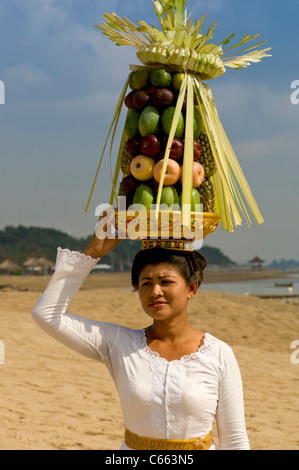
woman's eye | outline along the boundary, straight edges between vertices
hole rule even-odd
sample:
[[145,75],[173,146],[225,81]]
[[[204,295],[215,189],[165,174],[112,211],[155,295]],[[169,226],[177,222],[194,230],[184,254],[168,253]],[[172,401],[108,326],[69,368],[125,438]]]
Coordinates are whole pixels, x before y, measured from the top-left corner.
[[[168,285],[172,283],[173,283],[173,281],[165,279],[164,279],[160,281],[160,285]],[[150,281],[145,281],[140,284],[141,287],[145,287],[152,286],[152,282]]]

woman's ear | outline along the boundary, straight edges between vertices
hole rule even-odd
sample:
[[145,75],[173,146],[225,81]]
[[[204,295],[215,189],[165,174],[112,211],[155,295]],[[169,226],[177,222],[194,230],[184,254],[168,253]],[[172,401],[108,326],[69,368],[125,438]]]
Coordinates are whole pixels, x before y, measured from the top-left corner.
[[194,297],[196,294],[199,286],[197,282],[195,283],[190,285],[189,288],[189,297],[190,299]]

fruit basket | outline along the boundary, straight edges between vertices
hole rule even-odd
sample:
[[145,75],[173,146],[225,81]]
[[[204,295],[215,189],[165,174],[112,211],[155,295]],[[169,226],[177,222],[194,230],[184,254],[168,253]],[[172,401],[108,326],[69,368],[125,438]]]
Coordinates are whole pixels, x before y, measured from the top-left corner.
[[[181,238],[186,227],[194,231],[195,216],[201,215],[203,237],[215,231],[220,221],[223,229],[232,232],[244,219],[250,224],[249,208],[258,224],[263,222],[262,216],[219,118],[211,88],[204,82],[219,77],[229,68],[238,69],[243,68],[266,57],[270,48],[259,50],[260,43],[247,48],[247,43],[256,39],[259,35],[252,36],[248,35],[235,45],[227,47],[234,34],[225,39],[218,45],[211,43],[216,25],[212,23],[206,34],[201,33],[205,16],[193,23],[184,9],[187,0],[156,0],[153,4],[161,26],[161,30],[148,25],[144,20],[135,25],[126,18],[120,18],[114,13],[104,15],[105,21],[96,27],[119,46],[130,45],[137,49],[137,56],[142,65],[131,65],[129,75],[120,96],[112,121],[93,183],[86,209],[88,209],[102,162],[110,138],[110,163],[113,168],[114,140],[122,109],[126,109],[125,123],[114,169],[112,173],[111,207],[117,203],[117,223],[130,225],[137,215],[130,207],[136,204],[144,208],[140,213],[144,218],[141,238],[150,238],[149,224],[154,223],[159,232],[164,226],[160,221],[165,219],[164,211],[168,212],[168,226],[172,227],[174,216],[176,224],[180,223]],[[119,201],[123,196],[126,200],[125,210],[121,210]],[[135,219],[135,225],[140,228],[140,224]],[[126,227],[126,235],[130,237]]]
[[159,211],[157,219],[154,211],[141,211],[129,210],[127,211],[115,211],[115,228],[130,239],[143,240],[147,239],[172,240],[187,240],[194,241],[195,239],[204,240],[207,235],[214,232],[218,227],[220,216],[215,213],[191,212],[191,221],[189,226],[184,227],[181,223],[181,211]]

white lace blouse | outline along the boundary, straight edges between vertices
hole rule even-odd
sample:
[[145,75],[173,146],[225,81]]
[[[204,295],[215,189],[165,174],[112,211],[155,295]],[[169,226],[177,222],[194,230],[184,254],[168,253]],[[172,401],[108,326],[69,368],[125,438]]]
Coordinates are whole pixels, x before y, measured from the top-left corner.
[[[219,444],[220,449],[250,449],[245,425],[242,384],[238,365],[231,348],[226,344],[206,332],[204,343],[195,353],[169,362],[148,347],[144,330],[135,330],[115,324],[96,321],[68,313],[69,304],[91,270],[98,261],[81,253],[59,248],[57,256],[56,269],[44,293],[37,303],[32,313],[33,318],[43,330],[68,347],[87,357],[105,364],[109,371],[118,391],[125,427],[133,433],[147,437],[167,439],[182,439],[203,438],[211,431],[214,417],[216,416]],[[124,442],[120,449],[129,449]],[[210,449],[218,448],[214,443]]]

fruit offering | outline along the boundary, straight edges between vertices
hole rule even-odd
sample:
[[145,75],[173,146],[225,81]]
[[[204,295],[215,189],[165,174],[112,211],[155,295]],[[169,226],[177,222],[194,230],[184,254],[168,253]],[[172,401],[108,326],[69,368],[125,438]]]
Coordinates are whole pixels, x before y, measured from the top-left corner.
[[215,45],[211,42],[216,25],[214,21],[204,34],[202,30],[206,14],[194,22],[185,8],[186,0],[155,0],[153,4],[161,29],[150,25],[145,20],[134,24],[126,18],[120,18],[116,13],[104,14],[104,22],[96,26],[102,33],[119,46],[133,46],[137,51],[136,55],[141,65],[131,65],[129,75],[118,102],[105,144],[86,209],[87,211],[108,141],[111,134],[110,157],[112,163],[113,143],[122,109],[126,107],[127,113],[112,183],[111,203],[118,200],[118,195],[126,195],[128,207],[134,201],[153,202],[156,206],[177,207],[177,200],[181,206],[182,226],[190,217],[190,213],[200,201],[204,212],[217,212],[221,218],[222,228],[230,232],[246,218],[247,224],[251,223],[246,203],[259,224],[264,221],[219,118],[211,88],[205,82],[222,76],[228,69],[241,69],[268,57],[270,48],[259,49],[264,42],[247,46],[260,35],[245,35],[237,44],[229,45],[234,33]]
[[[163,68],[159,68],[149,72],[144,71],[140,79],[140,70],[130,73],[130,83],[131,91],[125,96],[124,104],[129,109],[125,124],[127,139],[122,149],[121,162],[121,167],[123,175],[119,188],[119,195],[126,196],[128,208],[132,203],[142,204],[147,201],[146,208],[148,208],[148,201],[155,205],[158,189],[158,183],[160,183],[165,152],[175,112],[178,96],[184,75],[183,73],[171,72]],[[204,131],[200,112],[194,105],[193,137],[194,135],[193,156],[191,210],[195,210],[195,206],[202,203],[209,213],[215,211],[215,191],[211,190],[213,186],[212,176],[216,173],[217,167],[207,135]],[[160,200],[161,208],[172,208],[180,209],[182,190],[182,183],[186,114],[186,106],[183,106],[171,144]],[[205,188],[199,191],[201,185]],[[147,197],[150,192],[151,198]]]

